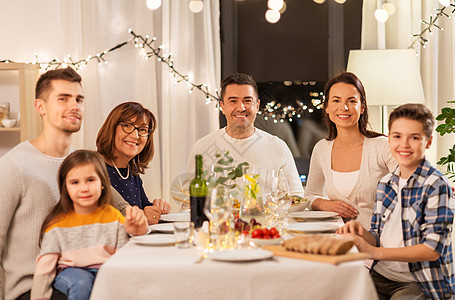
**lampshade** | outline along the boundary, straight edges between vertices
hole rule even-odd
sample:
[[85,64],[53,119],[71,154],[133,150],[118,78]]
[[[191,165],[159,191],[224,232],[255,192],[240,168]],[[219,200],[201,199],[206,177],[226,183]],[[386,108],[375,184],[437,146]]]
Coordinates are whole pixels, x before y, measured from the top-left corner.
[[351,50],[348,59],[347,71],[355,74],[362,82],[365,87],[368,105],[400,105],[406,103],[423,103],[425,102],[419,67],[418,58],[414,49],[387,49],[385,50]]

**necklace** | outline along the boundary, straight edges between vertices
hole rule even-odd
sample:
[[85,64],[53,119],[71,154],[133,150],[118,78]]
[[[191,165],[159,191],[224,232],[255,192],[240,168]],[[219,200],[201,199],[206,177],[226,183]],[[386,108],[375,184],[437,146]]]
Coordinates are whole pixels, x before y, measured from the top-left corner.
[[121,173],[113,160],[111,160],[112,163],[114,167],[121,179],[125,180],[128,179],[129,175],[129,166],[128,164],[127,171],[127,175],[124,177]]

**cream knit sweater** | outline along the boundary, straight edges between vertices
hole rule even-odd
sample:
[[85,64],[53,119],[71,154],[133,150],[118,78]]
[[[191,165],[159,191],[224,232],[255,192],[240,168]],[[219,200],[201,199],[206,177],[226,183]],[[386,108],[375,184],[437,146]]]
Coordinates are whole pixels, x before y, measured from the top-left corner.
[[363,146],[360,170],[357,181],[348,197],[343,196],[336,188],[336,184],[333,180],[331,164],[333,141],[321,140],[315,145],[311,158],[310,167],[307,185],[305,191],[305,198],[311,201],[309,208],[315,199],[320,198],[332,200],[342,200],[353,206],[359,211],[359,215],[357,219],[365,228],[369,229],[371,221],[372,213],[374,208],[376,191],[379,180],[388,173],[394,171],[397,165],[396,161],[391,154],[386,137],[381,136],[374,138],[365,138]]
[[58,169],[64,158],[55,158],[44,155],[29,142],[25,141],[14,148],[0,158],[0,170],[3,175],[0,183],[0,299],[15,299],[25,292],[31,289],[36,258],[39,252],[38,240],[41,226],[45,218],[59,199],[59,193],[57,181],[57,175]]

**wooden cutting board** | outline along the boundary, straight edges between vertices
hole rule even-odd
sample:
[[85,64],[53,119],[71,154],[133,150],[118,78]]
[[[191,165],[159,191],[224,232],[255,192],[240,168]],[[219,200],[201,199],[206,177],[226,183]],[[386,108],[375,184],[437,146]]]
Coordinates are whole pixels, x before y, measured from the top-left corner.
[[368,254],[364,253],[349,253],[341,255],[327,255],[313,254],[303,253],[291,251],[286,250],[284,247],[276,245],[267,245],[262,247],[262,249],[272,251],[275,256],[280,256],[284,257],[301,259],[314,261],[328,263],[337,265],[338,264],[345,262],[360,260],[368,259]]

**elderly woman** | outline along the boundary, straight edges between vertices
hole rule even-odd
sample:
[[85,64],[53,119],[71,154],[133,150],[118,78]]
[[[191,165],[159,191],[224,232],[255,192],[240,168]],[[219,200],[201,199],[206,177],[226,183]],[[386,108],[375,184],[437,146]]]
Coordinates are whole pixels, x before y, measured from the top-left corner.
[[154,152],[153,133],[156,127],[156,120],[153,114],[139,103],[135,102],[125,102],[115,107],[110,113],[106,119],[99,132],[96,141],[97,149],[103,156],[106,164],[112,187],[132,206],[137,206],[143,209],[149,224],[154,224],[158,222],[160,214],[169,213],[171,207],[169,203],[160,199],[154,199],[153,202],[149,202],[144,190],[142,181],[139,174],[144,174],[149,162],[153,159]]
[[386,137],[381,134],[367,129],[368,123],[368,114],[365,91],[361,81],[352,73],[344,72],[335,77],[328,82],[325,91],[325,100],[323,106],[325,117],[329,130],[328,137],[318,142],[315,146],[312,153],[308,180],[304,196],[311,201],[310,207],[314,210],[331,211],[335,212],[346,219],[356,219],[366,228],[370,228],[372,213],[374,207],[377,184],[382,177],[396,168],[397,164],[390,151]]

